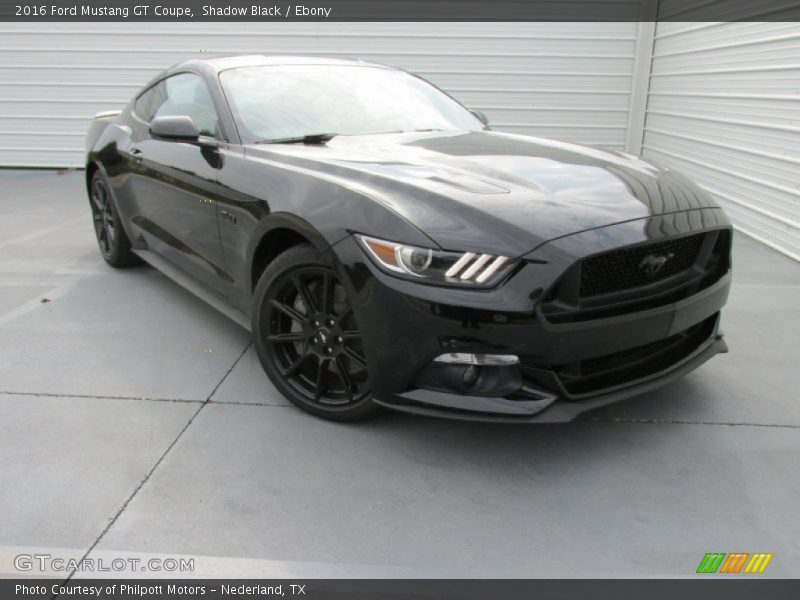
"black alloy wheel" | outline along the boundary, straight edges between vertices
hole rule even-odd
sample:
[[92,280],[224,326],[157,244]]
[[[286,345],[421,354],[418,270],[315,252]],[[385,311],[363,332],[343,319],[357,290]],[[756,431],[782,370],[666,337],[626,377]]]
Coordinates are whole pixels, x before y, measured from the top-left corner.
[[264,272],[255,291],[254,330],[257,350],[261,362],[274,384],[297,406],[315,415],[334,420],[357,420],[374,414],[379,408],[373,402],[361,336],[345,289],[332,267],[324,261],[314,247],[303,245],[292,248],[274,260]]
[[111,191],[103,175],[98,171],[93,174],[89,187],[89,196],[95,234],[102,256],[108,264],[114,267],[125,267],[140,263],[139,259],[131,250],[131,246],[127,236],[121,225],[119,217],[115,207]]
[[96,236],[103,256],[107,258],[113,253],[116,231],[113,212],[111,208],[110,195],[109,191],[104,181],[100,177],[96,177],[92,182],[91,193],[90,197],[92,202],[93,218]]

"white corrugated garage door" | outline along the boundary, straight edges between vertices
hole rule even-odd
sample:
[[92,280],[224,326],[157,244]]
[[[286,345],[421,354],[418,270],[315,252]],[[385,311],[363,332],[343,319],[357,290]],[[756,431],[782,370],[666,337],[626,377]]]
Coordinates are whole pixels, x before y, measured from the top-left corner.
[[497,130],[533,134],[616,149],[624,149],[637,28],[637,23],[265,23],[118,23],[0,24],[0,166],[82,166],[83,136],[93,113],[121,108],[140,86],[169,64],[206,53],[322,54],[332,56],[353,56],[410,69],[433,81],[469,106],[485,110]]
[[800,260],[800,23],[659,23],[656,28],[643,145],[644,156],[681,170],[712,192],[740,230]]

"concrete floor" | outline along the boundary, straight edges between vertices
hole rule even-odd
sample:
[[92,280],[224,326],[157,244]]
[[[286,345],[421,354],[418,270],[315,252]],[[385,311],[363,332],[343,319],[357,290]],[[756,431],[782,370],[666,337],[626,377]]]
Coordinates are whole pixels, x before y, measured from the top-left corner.
[[691,576],[705,552],[773,552],[767,576],[800,577],[800,376],[799,371],[800,265],[740,235],[735,242],[735,285],[722,322],[731,350],[670,387],[558,426],[510,426],[441,421],[396,414],[356,426],[322,422],[289,406],[262,374],[247,333],[149,267],[117,272],[103,264],[94,240],[80,173],[0,171],[0,558],[0,575],[19,575],[11,561],[19,553],[43,552],[67,558],[162,557],[195,558],[195,576],[463,576],[539,577]]

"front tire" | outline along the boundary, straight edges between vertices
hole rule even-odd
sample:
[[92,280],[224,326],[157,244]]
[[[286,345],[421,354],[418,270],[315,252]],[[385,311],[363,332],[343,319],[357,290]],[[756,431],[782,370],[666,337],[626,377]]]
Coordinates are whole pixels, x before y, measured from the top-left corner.
[[122,268],[140,264],[140,260],[132,251],[130,242],[124,230],[107,181],[100,171],[96,171],[92,177],[89,188],[89,196],[95,232],[99,248],[104,259],[111,267]]
[[373,401],[361,338],[346,291],[330,263],[311,245],[303,244],[289,249],[271,262],[262,275],[255,289],[253,307],[253,331],[257,354],[265,371],[275,386],[296,406],[316,416],[335,421],[354,421],[371,417],[381,410]]

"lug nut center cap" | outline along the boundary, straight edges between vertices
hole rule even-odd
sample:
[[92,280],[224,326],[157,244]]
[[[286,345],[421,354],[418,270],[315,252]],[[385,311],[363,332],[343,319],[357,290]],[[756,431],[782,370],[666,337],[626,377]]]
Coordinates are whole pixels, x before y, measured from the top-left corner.
[[333,340],[333,336],[331,332],[325,328],[319,328],[317,331],[317,337],[323,345],[327,345]]

